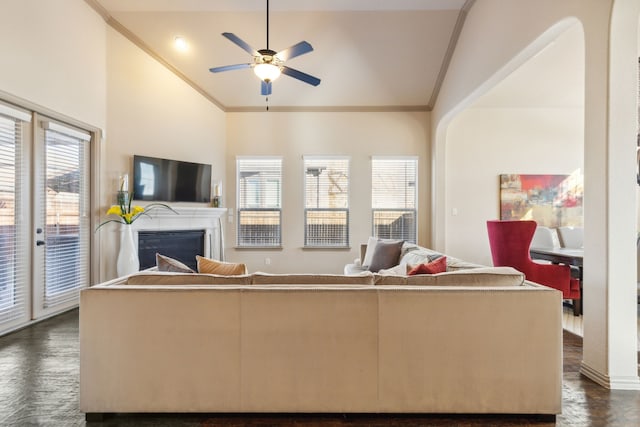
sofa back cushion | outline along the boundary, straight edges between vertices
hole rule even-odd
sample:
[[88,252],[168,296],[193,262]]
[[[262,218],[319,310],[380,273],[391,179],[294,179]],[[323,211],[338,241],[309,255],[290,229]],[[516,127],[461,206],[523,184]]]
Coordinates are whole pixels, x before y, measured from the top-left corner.
[[407,285],[458,286],[498,287],[509,286],[521,286],[524,282],[524,274],[510,267],[484,267],[482,268],[468,269],[452,271],[431,275],[419,275],[407,277]]
[[277,284],[287,284],[304,285],[308,284],[315,285],[334,285],[338,284],[343,285],[374,285],[374,276],[371,272],[366,272],[356,275],[352,275],[348,276],[344,275],[326,274],[273,274],[257,272],[252,275],[252,284],[256,285]]
[[523,285],[525,279],[524,274],[511,267],[482,267],[480,268],[468,269],[445,272],[437,274],[429,274],[409,276],[375,275],[374,280],[376,285],[382,285],[399,286],[403,285],[424,286],[441,286],[484,287],[500,287],[519,286]]
[[146,272],[139,272],[128,277],[126,284],[131,285],[226,285],[251,285],[251,275],[240,275],[230,276],[209,274],[191,273],[159,272],[148,273]]

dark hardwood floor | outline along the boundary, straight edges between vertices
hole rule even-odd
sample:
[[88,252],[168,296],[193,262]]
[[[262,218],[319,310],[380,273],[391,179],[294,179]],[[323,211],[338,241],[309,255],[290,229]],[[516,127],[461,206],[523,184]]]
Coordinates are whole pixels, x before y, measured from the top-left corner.
[[102,423],[92,422],[85,423],[84,414],[79,411],[78,400],[79,372],[78,311],[74,310],[0,338],[0,426],[72,426],[93,425],[116,426],[296,426],[511,426],[640,426],[640,391],[609,391],[579,375],[582,347],[582,339],[565,331],[564,336],[564,362],[563,413],[557,417],[555,422],[539,417],[514,416],[394,415],[344,415],[340,414],[320,415],[316,414],[304,415],[287,414],[269,415],[203,414],[188,415],[178,414],[119,414],[106,418]]

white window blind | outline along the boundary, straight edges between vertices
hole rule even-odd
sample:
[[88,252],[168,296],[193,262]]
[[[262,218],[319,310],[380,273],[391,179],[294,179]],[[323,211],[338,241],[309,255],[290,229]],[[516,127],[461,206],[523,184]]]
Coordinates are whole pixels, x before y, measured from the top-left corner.
[[28,227],[27,221],[21,220],[24,216],[23,205],[25,194],[22,166],[23,139],[22,130],[26,122],[30,121],[30,115],[0,103],[0,331],[11,329],[16,326],[29,320],[30,316],[29,273],[30,269]]
[[44,122],[45,131],[44,162],[43,169],[46,176],[39,182],[42,187],[39,193],[42,199],[39,205],[44,207],[42,222],[45,226],[45,258],[44,263],[45,275],[43,308],[47,309],[77,303],[80,289],[89,286],[90,225],[89,212],[89,171],[90,137],[88,133],[51,122]]
[[348,247],[349,243],[349,158],[341,157],[317,157],[305,156],[304,160],[305,194],[305,221],[304,246],[309,247]]
[[417,158],[373,157],[372,162],[372,219],[373,228],[372,235],[380,238],[405,240],[416,244],[417,228]]
[[281,215],[282,162],[281,158],[265,157],[253,157],[251,158],[237,158],[237,211],[238,215],[237,226],[237,246],[242,247],[280,247],[282,242]]

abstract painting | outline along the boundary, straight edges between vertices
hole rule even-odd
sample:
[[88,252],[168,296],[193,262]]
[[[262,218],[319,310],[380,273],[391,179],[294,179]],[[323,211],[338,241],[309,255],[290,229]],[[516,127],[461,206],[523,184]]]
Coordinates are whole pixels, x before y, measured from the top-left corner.
[[579,170],[571,174],[565,175],[542,175],[500,174],[500,219],[505,220],[514,220],[531,219],[536,221],[539,225],[554,228],[562,226],[568,226],[583,227],[583,180],[582,175]]

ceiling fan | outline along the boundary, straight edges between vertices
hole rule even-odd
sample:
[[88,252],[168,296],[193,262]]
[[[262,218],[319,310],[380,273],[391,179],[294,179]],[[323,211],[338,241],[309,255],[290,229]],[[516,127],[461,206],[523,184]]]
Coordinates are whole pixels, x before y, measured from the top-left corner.
[[313,47],[306,41],[302,41],[288,48],[278,52],[269,49],[269,0],[266,0],[266,48],[259,50],[255,49],[234,34],[227,32],[222,33],[223,36],[252,55],[254,62],[216,67],[209,70],[213,73],[249,68],[253,68],[254,72],[261,80],[261,94],[266,96],[272,94],[272,82],[282,74],[289,76],[314,86],[318,86],[322,80],[315,77],[284,65],[285,61],[307,53],[313,51]]

